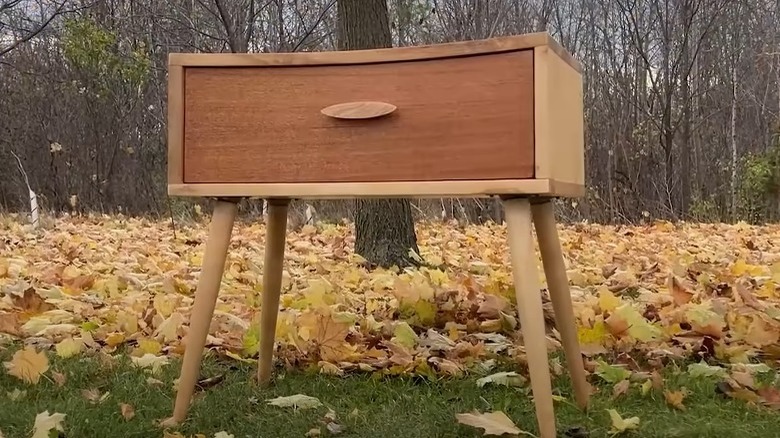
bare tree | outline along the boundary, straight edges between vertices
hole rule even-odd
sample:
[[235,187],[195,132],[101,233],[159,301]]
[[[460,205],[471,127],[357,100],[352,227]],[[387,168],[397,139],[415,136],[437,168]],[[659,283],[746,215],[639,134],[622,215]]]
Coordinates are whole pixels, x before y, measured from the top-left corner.
[[[356,234],[355,251],[362,256],[370,263],[385,267],[396,265],[402,267],[418,264],[409,252],[419,253],[410,202],[406,199],[357,199],[355,208],[355,230]],[[390,47],[392,44],[386,0],[338,0],[338,15],[339,49],[344,50],[354,50]]]
[[[83,209],[168,214],[168,207],[186,213],[196,199],[167,199],[165,190],[167,57],[170,52],[278,52],[421,45],[547,30],[583,63],[587,188],[585,199],[558,203],[563,218],[631,222],[653,217],[706,220],[767,220],[780,217],[780,43],[780,4],[775,0],[388,0],[387,4],[377,0],[190,0],[178,3],[165,0],[0,0],[0,155],[0,208],[26,210],[26,189],[19,179],[12,151],[19,157],[44,209],[69,209],[74,195]],[[462,199],[390,201],[383,207],[355,208],[355,204],[339,201],[312,202],[320,219],[377,223],[375,227],[357,226],[359,252],[370,255],[372,246],[404,241],[389,251],[399,256],[416,247],[410,218],[454,218],[464,222],[501,221],[501,211],[493,201]],[[371,235],[372,230],[387,229],[384,222],[400,227],[395,236]],[[377,25],[362,16],[364,8],[377,21]],[[355,23],[343,27],[342,16]]]
[[28,3],[21,0],[5,0],[0,3],[0,57],[12,51],[20,45],[29,41],[41,33],[57,16],[72,11],[66,8],[68,0],[52,1],[43,1],[35,5],[44,18],[37,20],[32,18],[33,14]]

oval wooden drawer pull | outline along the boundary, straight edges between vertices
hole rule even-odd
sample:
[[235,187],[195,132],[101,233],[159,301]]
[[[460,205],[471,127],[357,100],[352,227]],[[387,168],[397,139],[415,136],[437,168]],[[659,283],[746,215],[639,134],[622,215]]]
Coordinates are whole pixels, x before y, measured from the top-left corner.
[[388,103],[376,101],[359,101],[357,102],[351,102],[332,105],[322,109],[321,113],[327,116],[339,119],[367,119],[380,117],[392,113],[398,107]]

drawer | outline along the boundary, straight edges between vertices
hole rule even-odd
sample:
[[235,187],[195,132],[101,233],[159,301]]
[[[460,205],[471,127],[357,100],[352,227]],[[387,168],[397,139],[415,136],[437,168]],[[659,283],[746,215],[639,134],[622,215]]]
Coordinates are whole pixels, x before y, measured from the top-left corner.
[[[323,65],[254,67],[187,67],[184,76],[184,183],[256,183],[412,181],[531,178],[534,174],[533,127],[533,50],[429,60],[331,66]],[[322,109],[338,104],[363,101],[382,102],[394,106],[396,110],[384,116],[366,119],[338,119],[323,114]]]
[[[323,52],[231,54],[170,54],[168,84],[168,194],[186,196],[243,196],[304,198],[484,196],[509,195],[581,196],[584,192],[584,146],[582,76],[579,63],[545,32],[472,41],[387,49]],[[352,106],[348,117],[338,110]]]

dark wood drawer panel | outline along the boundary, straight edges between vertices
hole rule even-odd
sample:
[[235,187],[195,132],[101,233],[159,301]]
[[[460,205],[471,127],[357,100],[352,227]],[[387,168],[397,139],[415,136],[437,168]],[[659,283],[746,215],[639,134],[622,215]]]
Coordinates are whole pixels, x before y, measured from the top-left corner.
[[[274,183],[522,179],[534,177],[534,114],[533,49],[464,57],[371,64],[240,67],[188,67],[184,69],[184,112],[183,183]],[[354,101],[381,101],[398,107],[392,114],[365,120],[340,120],[320,113],[324,107]]]

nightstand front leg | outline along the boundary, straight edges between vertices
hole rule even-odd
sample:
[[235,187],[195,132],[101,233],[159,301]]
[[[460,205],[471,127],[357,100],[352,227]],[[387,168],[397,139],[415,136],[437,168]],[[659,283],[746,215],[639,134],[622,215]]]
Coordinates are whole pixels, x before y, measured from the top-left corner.
[[227,200],[219,199],[215,205],[200,276],[193,305],[174,409],[172,420],[175,424],[182,422],[186,417],[194,390],[199,374],[201,361],[223,274],[233,227],[237,211],[237,200]]
[[273,366],[273,351],[280,298],[286,237],[286,233],[289,199],[270,199],[268,203],[268,218],[263,273],[263,289],[261,303],[260,334],[259,339],[259,353],[257,377],[260,384],[265,385],[270,382]]
[[575,320],[568,281],[554,215],[553,206],[548,199],[532,205],[532,214],[538,240],[549,291],[554,311],[557,329],[560,333],[568,367],[575,394],[575,399],[579,407],[584,410],[588,408],[590,393],[590,386],[587,381],[576,329]]
[[512,198],[503,200],[508,230],[508,237],[511,256],[513,277],[516,291],[517,305],[528,365],[538,425],[541,438],[556,438],[556,427],[546,341],[545,328],[538,270],[537,271],[532,236],[532,219],[530,201],[526,198]]

